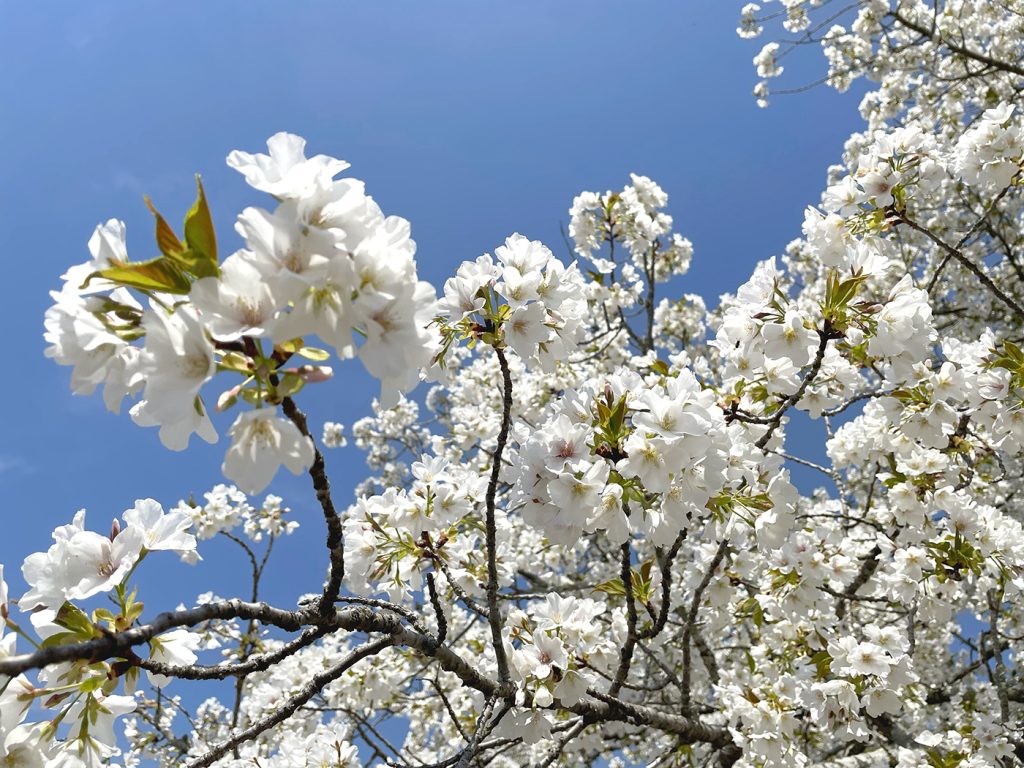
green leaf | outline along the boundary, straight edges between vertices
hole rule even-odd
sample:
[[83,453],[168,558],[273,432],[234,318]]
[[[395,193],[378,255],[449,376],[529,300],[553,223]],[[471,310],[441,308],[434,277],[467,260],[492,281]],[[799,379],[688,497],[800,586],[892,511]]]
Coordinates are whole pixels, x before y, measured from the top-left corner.
[[225,370],[233,371],[247,375],[251,373],[252,369],[251,360],[240,352],[232,351],[223,355],[220,361],[220,366]]
[[622,428],[624,422],[626,411],[626,396],[625,394],[620,397],[610,415],[608,422],[609,430],[616,438],[620,437]]
[[330,354],[325,350],[313,347],[304,346],[294,351],[300,356],[316,362],[320,362],[330,359]]
[[93,677],[85,680],[78,684],[79,690],[83,693],[91,693],[100,689],[105,679],[104,677]]
[[66,631],[56,633],[48,637],[42,642],[40,647],[45,648],[79,642],[82,640],[82,636],[75,632]]
[[602,592],[609,595],[621,596],[625,596],[625,590],[621,579],[615,578],[597,585],[593,589],[594,592]]
[[144,610],[144,603],[140,601],[132,601],[129,606],[127,606],[125,613],[125,618],[129,626],[139,618]]
[[115,617],[112,612],[104,608],[98,608],[93,611],[92,618],[94,622],[104,621],[113,623]]
[[87,614],[79,608],[66,600],[57,613],[54,622],[60,626],[74,633],[91,637],[94,633],[94,627]]
[[87,277],[81,287],[86,287],[92,279],[97,277],[115,282],[125,286],[147,291],[156,291],[177,294],[188,294],[192,283],[183,271],[170,257],[163,256],[149,261],[119,264],[93,273]]
[[756,627],[761,627],[764,623],[764,618],[763,611],[759,602],[755,597],[749,597],[737,606],[737,615],[743,617],[750,617],[753,621]]
[[247,388],[241,390],[240,395],[245,402],[255,406],[262,402],[262,394],[255,388]]
[[219,275],[219,269],[215,261],[211,262],[207,257],[193,249],[187,249],[173,257],[187,272],[199,278],[215,276]]
[[299,392],[303,387],[305,382],[297,373],[289,372],[282,377],[280,382],[275,389],[277,396],[282,398],[292,396]]
[[827,679],[831,668],[832,657],[827,650],[819,650],[811,656],[811,661],[815,666],[818,679]]
[[289,354],[294,354],[305,345],[302,337],[297,338],[293,339],[277,344],[275,348],[276,349]]
[[176,256],[185,250],[185,245],[181,242],[168,223],[157,210],[151,200],[148,196],[144,196],[145,203],[156,220],[156,239],[157,245],[161,253],[167,256]]
[[196,174],[197,197],[192,207],[186,215],[184,223],[185,244],[188,250],[181,256],[187,263],[189,271],[199,277],[215,276],[219,274],[217,246],[215,232],[200,176]]

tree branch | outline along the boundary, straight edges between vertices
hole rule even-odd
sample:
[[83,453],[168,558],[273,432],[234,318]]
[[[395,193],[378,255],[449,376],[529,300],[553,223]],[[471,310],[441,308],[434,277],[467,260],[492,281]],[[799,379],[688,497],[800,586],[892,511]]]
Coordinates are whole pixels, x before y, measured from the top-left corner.
[[503,396],[502,419],[496,447],[492,459],[491,474],[486,493],[486,549],[488,578],[487,589],[488,618],[500,681],[504,684],[510,680],[502,633],[502,621],[498,599],[498,586],[495,502],[501,466],[501,458],[507,442],[511,420],[512,398],[512,381],[507,359],[502,349],[495,348],[503,379]]
[[386,637],[365,644],[352,651],[342,662],[312,677],[308,683],[269,715],[215,747],[205,754],[187,764],[185,768],[206,768],[242,744],[255,738],[269,729],[283,722],[327,685],[340,677],[356,663],[367,656],[374,655],[393,644],[391,638]]
[[324,616],[333,610],[335,601],[340,593],[345,571],[343,528],[341,520],[332,502],[329,480],[326,473],[323,456],[309,432],[306,416],[298,408],[292,398],[286,396],[282,402],[282,411],[314,445],[314,460],[309,472],[317,498],[322,508],[327,528],[326,545],[330,554],[330,568],[328,580],[318,607],[319,612]]
[[891,10],[888,15],[905,27],[914,31],[939,45],[943,45],[951,50],[977,62],[985,64],[995,69],[1014,74],[1024,77],[1024,68],[1013,63],[999,60],[956,43],[950,40],[937,36],[937,30],[927,28],[907,18],[895,10]]
[[690,712],[691,704],[691,663],[690,640],[695,627],[702,597],[704,592],[710,583],[719,565],[723,560],[728,549],[728,540],[722,540],[702,580],[695,590],[685,624],[681,643],[683,658],[682,683],[682,710],[685,714]]
[[970,272],[995,296],[1021,318],[1024,318],[1024,309],[1012,298],[1004,292],[992,281],[990,277],[968,258],[958,249],[948,244],[929,230],[919,225],[901,212],[895,210],[895,215],[899,221],[925,236],[934,243],[950,257],[956,260]]

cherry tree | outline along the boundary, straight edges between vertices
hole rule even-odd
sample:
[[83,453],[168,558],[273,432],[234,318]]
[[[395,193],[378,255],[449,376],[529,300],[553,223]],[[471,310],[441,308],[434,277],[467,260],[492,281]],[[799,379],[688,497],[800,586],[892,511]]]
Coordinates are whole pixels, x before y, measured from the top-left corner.
[[[227,431],[223,485],[173,507],[138,499],[109,530],[91,530],[83,513],[54,531],[52,545],[24,559],[25,595],[10,596],[0,571],[0,765],[51,767],[104,765],[221,766],[669,766],[975,768],[1024,762],[1024,686],[1015,655],[1024,633],[1024,534],[1021,503],[1024,433],[1024,117],[1024,9],[1012,0],[862,0],[837,11],[821,0],[743,6],[738,34],[753,38],[778,22],[790,42],[768,42],[754,58],[761,104],[789,54],[808,42],[823,46],[829,86],[842,90],[862,76],[878,84],[862,99],[864,130],[853,135],[785,255],[758,262],[749,278],[710,312],[701,297],[676,291],[694,250],[674,226],[664,190],[636,174],[620,190],[582,193],[571,202],[568,258],[518,233],[495,241],[493,252],[464,262],[439,290],[418,278],[409,222],[385,213],[340,159],[307,153],[303,138],[281,132],[267,140],[267,154],[233,151],[226,160],[263,199],[235,219],[246,247],[222,258],[202,185],[180,233],[152,205],[159,258],[133,262],[120,220],[97,226],[86,263],[69,268],[45,318],[47,354],[70,368],[74,393],[104,397],[175,451]],[[309,477],[324,529],[324,580],[293,606],[258,600],[274,541],[297,528],[283,498],[263,493],[281,467]],[[252,563],[252,596],[140,594],[133,578],[152,556],[194,562],[212,536],[231,537]],[[305,387],[334,387],[357,358],[382,387],[374,412],[347,430],[321,413],[322,433],[302,411]],[[370,473],[347,508],[330,489],[330,451],[350,439],[366,450]],[[816,473],[821,487],[802,494],[789,477],[794,465]],[[808,434],[819,440],[828,461],[807,459]]]

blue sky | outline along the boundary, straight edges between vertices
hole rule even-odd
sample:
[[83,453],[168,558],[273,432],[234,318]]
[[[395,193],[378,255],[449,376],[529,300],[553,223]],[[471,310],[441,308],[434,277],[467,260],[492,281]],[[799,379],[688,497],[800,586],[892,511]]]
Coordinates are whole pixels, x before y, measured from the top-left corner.
[[[385,211],[411,220],[421,276],[439,286],[463,259],[473,259],[517,230],[564,253],[558,228],[575,193],[623,186],[631,171],[651,176],[670,194],[670,211],[697,251],[684,290],[714,298],[744,281],[756,260],[778,253],[799,231],[803,207],[818,200],[827,165],[839,159],[843,140],[859,125],[856,96],[818,88],[758,110],[750,93],[756,79],[750,63],[759,46],[734,36],[740,3],[712,0],[618,3],[600,1],[518,2],[122,2],[0,3],[0,97],[5,108],[0,135],[6,151],[0,197],[6,289],[0,309],[7,359],[7,400],[0,440],[0,492],[4,501],[0,553],[16,595],[22,590],[18,570],[25,555],[48,546],[50,531],[85,506],[95,529],[102,530],[137,498],[151,496],[168,505],[219,482],[225,441],[176,454],[163,450],[155,433],[105,411],[100,397],[71,397],[68,370],[43,358],[42,317],[65,267],[88,259],[87,240],[96,224],[114,216],[127,222],[129,253],[137,260],[156,255],[143,194],[149,194],[169,220],[178,221],[194,195],[193,173],[202,173],[225,256],[240,245],[231,225],[244,206],[270,203],[223,164],[230,149],[261,150],[268,135],[284,129],[307,137],[310,151],[346,158]],[[306,478],[282,474],[271,488],[283,496],[304,528],[279,548],[264,595],[282,602],[318,588],[325,564],[320,516]],[[142,570],[143,597],[154,612],[213,588],[224,596],[245,588],[244,562],[228,547],[215,543],[203,549],[205,562],[191,569],[170,557],[148,559]],[[367,413],[376,389],[356,363],[337,367],[337,379],[301,401],[317,431],[325,419],[350,423]],[[362,455],[350,447],[327,455],[338,505],[345,506],[363,470]],[[810,51],[786,62],[790,84],[806,83],[821,74],[820,54]]]

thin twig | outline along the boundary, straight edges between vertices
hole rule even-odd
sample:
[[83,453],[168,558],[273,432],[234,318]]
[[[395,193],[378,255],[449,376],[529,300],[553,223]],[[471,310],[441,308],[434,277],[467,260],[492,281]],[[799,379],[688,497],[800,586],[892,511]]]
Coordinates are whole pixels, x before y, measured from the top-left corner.
[[325,686],[339,678],[356,663],[367,656],[374,655],[394,643],[389,636],[365,644],[352,651],[342,662],[312,677],[308,683],[270,714],[212,749],[197,759],[187,764],[187,768],[206,768],[240,745],[255,738],[267,730],[285,721],[304,704],[320,692]]
[[330,554],[330,572],[318,608],[321,615],[326,615],[334,609],[334,603],[340,593],[345,571],[343,525],[332,501],[329,480],[326,473],[324,458],[309,430],[306,416],[298,409],[291,397],[285,397],[282,402],[282,409],[284,413],[312,443],[314,448],[314,460],[309,470],[316,496],[321,505],[327,528],[326,545]]

